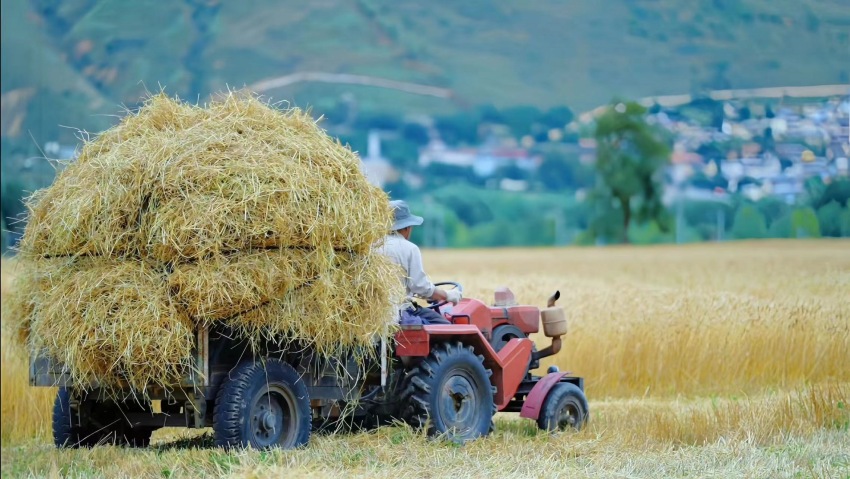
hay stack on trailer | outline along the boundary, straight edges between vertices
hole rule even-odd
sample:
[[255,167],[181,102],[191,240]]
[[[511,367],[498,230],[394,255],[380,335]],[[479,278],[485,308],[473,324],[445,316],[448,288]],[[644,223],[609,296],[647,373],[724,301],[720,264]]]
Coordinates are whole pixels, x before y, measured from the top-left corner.
[[367,183],[355,154],[322,131],[308,114],[297,109],[278,110],[249,95],[231,93],[203,108],[158,95],[150,98],[138,112],[126,116],[119,124],[84,145],[77,160],[64,167],[51,186],[35,193],[28,201],[29,218],[18,256],[21,268],[4,318],[15,322],[19,336],[32,353],[43,353],[65,364],[75,383],[83,385],[96,381],[106,389],[127,383],[139,392],[152,385],[169,386],[177,383],[191,365],[194,329],[220,322],[231,326],[255,341],[288,339],[306,342],[327,356],[372,343],[395,319],[393,306],[401,293],[396,267],[371,249],[389,230],[392,215],[385,192]]

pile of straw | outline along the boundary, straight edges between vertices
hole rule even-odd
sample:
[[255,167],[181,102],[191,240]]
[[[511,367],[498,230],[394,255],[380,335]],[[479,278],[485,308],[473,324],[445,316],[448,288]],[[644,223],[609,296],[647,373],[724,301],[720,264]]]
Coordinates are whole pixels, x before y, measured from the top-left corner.
[[231,93],[205,107],[186,104],[161,94],[150,98],[138,112],[129,114],[116,126],[85,143],[77,160],[67,165],[49,188],[37,192],[28,200],[29,218],[18,256],[22,269],[13,287],[6,315],[16,323],[19,338],[34,352],[43,352],[63,362],[80,386],[96,381],[105,388],[127,384],[140,391],[151,385],[174,385],[190,364],[194,329],[220,321],[237,329],[255,341],[288,339],[309,342],[323,354],[331,355],[371,343],[395,321],[394,305],[402,293],[395,266],[372,250],[390,228],[392,215],[386,194],[366,181],[356,154],[324,133],[307,113],[297,109],[279,110],[249,95]]

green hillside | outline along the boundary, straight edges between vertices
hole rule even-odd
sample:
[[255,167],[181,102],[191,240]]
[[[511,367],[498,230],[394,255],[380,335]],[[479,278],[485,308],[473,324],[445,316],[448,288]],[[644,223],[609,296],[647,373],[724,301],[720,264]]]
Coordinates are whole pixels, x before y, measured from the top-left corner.
[[[62,124],[98,130],[118,108],[119,103],[133,105],[143,93],[165,87],[169,93],[202,101],[209,93],[302,71],[359,74],[444,88],[453,92],[449,100],[375,87],[303,82],[267,91],[268,96],[314,107],[319,111],[332,110],[346,93],[353,94],[361,110],[447,112],[457,108],[488,103],[499,107],[524,104],[546,107],[565,104],[577,111],[590,109],[618,95],[629,97],[693,92],[711,89],[850,83],[850,11],[845,0],[720,0],[693,2],[665,0],[555,1],[467,1],[393,2],[386,0],[326,0],[318,2],[187,0],[22,0],[2,3],[2,91],[6,105],[8,92],[33,87],[37,90],[16,112],[28,112],[23,124],[37,137],[74,134],[56,126]],[[10,121],[4,105],[4,125]]]

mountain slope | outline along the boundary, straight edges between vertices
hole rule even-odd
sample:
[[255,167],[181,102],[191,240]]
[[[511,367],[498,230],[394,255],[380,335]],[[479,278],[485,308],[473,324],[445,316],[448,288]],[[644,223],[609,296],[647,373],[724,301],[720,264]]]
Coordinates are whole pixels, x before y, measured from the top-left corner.
[[[23,67],[8,71],[6,58],[36,35],[47,39],[32,43],[30,55],[55,66],[64,85],[81,85],[81,94],[106,97],[111,113],[119,102],[133,104],[146,91],[166,87],[168,92],[196,100],[214,92],[303,71],[358,74],[445,88],[453,93],[452,99],[442,99],[365,86],[302,82],[264,92],[272,97],[329,110],[349,91],[364,109],[443,112],[462,106],[489,103],[499,106],[529,104],[546,107],[565,103],[575,110],[590,109],[618,95],[629,97],[695,92],[704,89],[850,83],[850,9],[843,0],[717,0],[702,2],[647,0],[502,2],[436,0],[432,2],[392,2],[388,0],[328,0],[300,2],[189,0],[162,1],[80,0],[28,0],[26,20],[7,26],[7,10],[20,17],[20,2],[3,2],[3,91],[39,82],[39,73]],[[50,107],[38,94],[31,101]]]

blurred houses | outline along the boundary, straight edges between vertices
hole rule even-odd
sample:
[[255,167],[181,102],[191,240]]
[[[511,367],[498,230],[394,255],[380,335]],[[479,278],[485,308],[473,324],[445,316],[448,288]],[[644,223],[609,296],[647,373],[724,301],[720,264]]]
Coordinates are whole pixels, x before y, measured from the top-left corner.
[[475,174],[481,177],[487,177],[493,175],[498,169],[513,165],[523,170],[532,171],[538,167],[541,161],[541,156],[533,155],[525,148],[505,146],[491,142],[485,143],[478,147],[456,148],[449,147],[440,140],[432,140],[420,153],[418,161],[421,167],[426,167],[433,163],[471,168]]
[[808,179],[818,177],[827,182],[834,178],[850,176],[848,169],[850,154],[850,96],[823,102],[780,107],[770,114],[763,112],[760,118],[751,118],[749,108],[729,102],[723,104],[723,121],[719,128],[702,125],[671,112],[659,112],[651,116],[653,121],[674,133],[676,139],[668,171],[667,202],[677,198],[697,199],[720,198],[730,193],[739,193],[753,200],[770,196],[778,198],[790,204],[796,202],[805,191],[805,184]]

